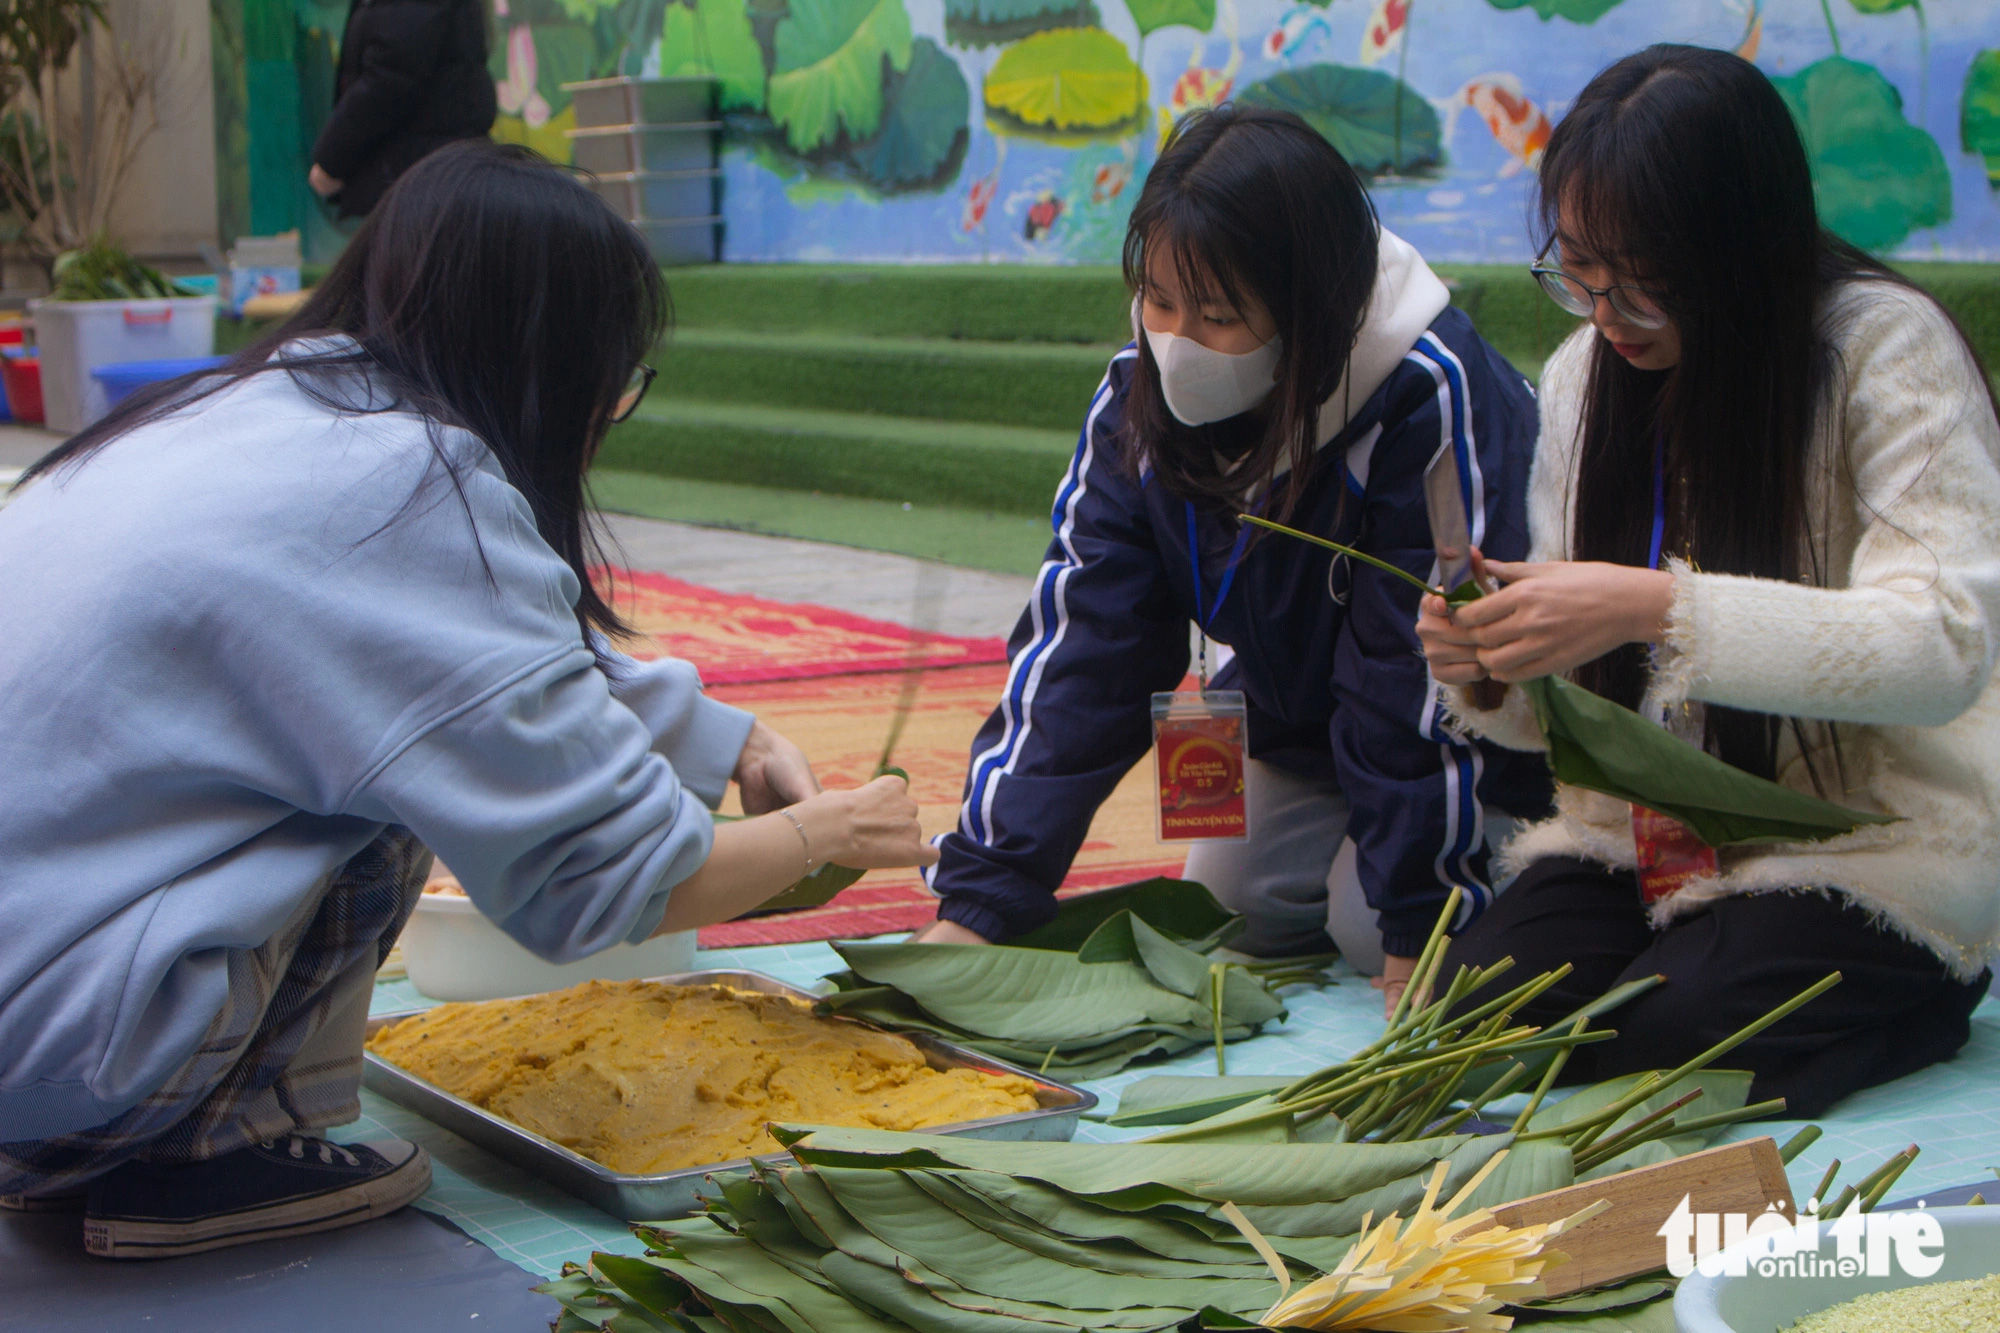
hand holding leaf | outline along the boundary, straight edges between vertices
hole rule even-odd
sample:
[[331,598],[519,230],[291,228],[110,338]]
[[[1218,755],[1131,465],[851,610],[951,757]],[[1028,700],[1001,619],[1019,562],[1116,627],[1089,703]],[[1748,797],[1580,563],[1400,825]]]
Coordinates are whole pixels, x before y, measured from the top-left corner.
[[[1507,674],[1531,700],[1548,749],[1550,768],[1558,782],[1597,791],[1677,819],[1710,846],[1819,841],[1850,833],[1862,825],[1896,822],[1897,816],[1852,810],[1740,770],[1679,739],[1634,712],[1551,673],[1532,678],[1527,672],[1563,658],[1558,655],[1528,655],[1525,662]],[[1404,571],[1350,547],[1244,514],[1245,521],[1340,552],[1416,585],[1453,608],[1449,614],[1427,605],[1425,623],[1442,643],[1448,639],[1435,622],[1451,627],[1449,642],[1458,642],[1482,593],[1472,580],[1447,593]],[[1515,573],[1517,582],[1492,596],[1496,605],[1532,579],[1521,572],[1550,566],[1488,564],[1502,574]]]

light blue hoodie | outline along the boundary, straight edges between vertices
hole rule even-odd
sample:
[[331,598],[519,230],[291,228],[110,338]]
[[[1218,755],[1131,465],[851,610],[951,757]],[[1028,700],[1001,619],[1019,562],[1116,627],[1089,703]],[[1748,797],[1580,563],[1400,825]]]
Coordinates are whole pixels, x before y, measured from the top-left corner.
[[407,825],[453,869],[478,907],[541,957],[563,962],[651,933],[673,887],[707,859],[713,831],[705,805],[719,801],[752,723],[749,715],[705,698],[688,662],[633,664],[609,682],[582,639],[572,608],[580,588],[488,451],[463,431],[441,435],[461,474],[463,502],[435,467],[424,421],[410,414],[345,415],[315,401],[284,373],[268,373],[115,441],[80,466],[36,481],[0,510],[0,1090],[0,1141],[34,1140],[103,1124],[161,1085],[188,1057],[225,1000],[230,953],[260,945],[388,824]]

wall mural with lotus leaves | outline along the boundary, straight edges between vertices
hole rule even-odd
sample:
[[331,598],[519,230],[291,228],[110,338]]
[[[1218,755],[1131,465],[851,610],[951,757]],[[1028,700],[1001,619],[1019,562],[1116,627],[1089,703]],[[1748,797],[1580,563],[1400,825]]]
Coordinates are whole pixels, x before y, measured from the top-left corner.
[[[725,120],[724,257],[741,261],[1114,262],[1136,188],[1177,116],[1230,99],[1288,108],[1306,118],[1370,177],[1384,221],[1436,260],[1525,260],[1530,185],[1553,121],[1597,68],[1655,40],[1691,42],[1739,51],[1771,75],[1804,129],[1827,221],[1853,242],[1903,257],[2000,261],[2000,16],[1991,0],[1084,0],[492,0],[493,69],[503,111],[496,133],[566,161],[574,115],[561,83],[615,73],[710,74],[719,79]],[[245,6],[296,6],[301,21],[328,8],[326,0],[243,0]]]

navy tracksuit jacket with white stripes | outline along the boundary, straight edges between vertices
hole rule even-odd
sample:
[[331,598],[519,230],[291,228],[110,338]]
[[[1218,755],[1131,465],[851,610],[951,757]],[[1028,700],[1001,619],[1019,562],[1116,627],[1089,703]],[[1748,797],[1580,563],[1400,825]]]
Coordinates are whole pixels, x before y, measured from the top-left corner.
[[[973,744],[959,829],[943,837],[931,885],[942,897],[939,915],[999,941],[1050,920],[1060,886],[1100,804],[1151,744],[1150,694],[1175,688],[1190,667],[1188,622],[1196,616],[1188,504],[1123,462],[1120,433],[1136,350],[1129,346],[1112,359],[1053,509],[1054,536],[1030,601],[1011,637],[1007,690]],[[1414,632],[1419,593],[1406,583],[1312,545],[1268,534],[1250,544],[1219,609],[1213,603],[1237,536],[1234,519],[1209,507],[1193,520],[1209,637],[1234,648],[1234,658],[1211,684],[1246,692],[1251,755],[1304,775],[1335,778],[1348,803],[1361,883],[1392,955],[1417,953],[1453,883],[1475,890],[1461,926],[1489,901],[1482,804],[1524,817],[1546,810],[1550,783],[1540,757],[1498,749],[1452,733]],[[1321,465],[1290,521],[1428,577],[1434,562],[1421,475],[1442,446],[1458,450],[1475,543],[1498,560],[1524,559],[1528,540],[1524,500],[1538,425],[1533,394],[1519,374],[1482,340],[1464,313],[1448,306],[1321,455]]]

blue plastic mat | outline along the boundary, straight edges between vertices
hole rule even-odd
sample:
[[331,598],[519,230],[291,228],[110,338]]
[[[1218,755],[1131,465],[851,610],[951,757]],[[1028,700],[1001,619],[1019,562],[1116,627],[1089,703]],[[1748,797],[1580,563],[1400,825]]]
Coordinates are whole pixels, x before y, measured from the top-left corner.
[[[2000,1167],[2000,1119],[1991,1111],[2000,1081],[2000,1001],[1989,998],[1974,1015],[1972,1039],[1956,1059],[1911,1078],[1853,1096],[1820,1123],[1825,1135],[1791,1166],[1795,1192],[1804,1195],[1836,1156],[1847,1164],[1842,1178],[1854,1179],[1914,1141],[1925,1150],[1897,1185],[1900,1197],[1991,1178],[1988,1166]],[[622,1223],[376,1096],[363,1092],[364,1120],[333,1135],[347,1140],[392,1135],[422,1142],[434,1156],[435,1184],[419,1206],[445,1216],[504,1258],[532,1271],[554,1276],[565,1261],[584,1262],[592,1249],[635,1254],[642,1248]],[[1228,1073],[1299,1075],[1341,1059],[1381,1033],[1381,996],[1351,970],[1336,965],[1337,985],[1319,990],[1294,989],[1289,995],[1290,1020],[1226,1050]],[[842,965],[824,943],[702,951],[695,967],[751,969],[806,987]],[[1112,1109],[1122,1087],[1154,1073],[1205,1074],[1216,1072],[1212,1050],[1125,1071],[1087,1085]],[[429,1004],[404,982],[378,984],[375,1007],[378,1012]],[[1764,1121],[1735,1128],[1726,1138],[1787,1137],[1803,1122]],[[1084,1123],[1079,1140],[1114,1141],[1144,1134]]]

